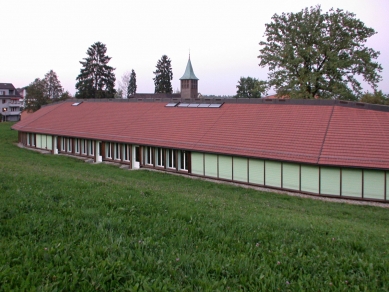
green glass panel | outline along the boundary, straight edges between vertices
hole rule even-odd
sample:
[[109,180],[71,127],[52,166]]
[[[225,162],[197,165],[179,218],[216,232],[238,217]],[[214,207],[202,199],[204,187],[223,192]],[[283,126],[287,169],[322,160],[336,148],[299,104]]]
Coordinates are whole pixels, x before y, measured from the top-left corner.
[[281,162],[271,161],[265,161],[265,182],[266,186],[270,186],[277,187],[281,188]]
[[191,155],[192,174],[203,175],[204,175],[203,160],[203,153],[192,152]]
[[372,170],[364,170],[363,179],[364,177],[364,198],[368,198],[377,199],[383,200],[385,195],[385,173],[384,171]]
[[264,183],[264,162],[263,160],[253,159],[249,159],[249,183],[259,184],[263,185]]
[[301,166],[301,191],[319,194],[319,166],[301,165]]
[[321,175],[321,180],[320,184],[321,188],[321,194],[326,195],[332,195],[339,196],[340,194],[340,168],[328,167],[321,167],[320,173]]
[[36,135],[36,147],[38,148],[42,148],[42,140],[41,136],[43,135],[37,134]]
[[41,142],[42,140],[41,145],[42,143],[41,147],[42,149],[46,149],[47,144],[46,135],[41,135]]
[[347,196],[361,198],[362,196],[362,170],[358,169],[342,169],[342,196]]
[[219,155],[219,178],[225,179],[232,180],[232,157],[228,156]]
[[235,157],[233,159],[233,180],[238,181],[244,182],[248,182],[247,167],[248,160],[247,158]]
[[52,150],[52,136],[50,135],[45,136],[48,138],[46,138],[47,142],[47,146],[46,146],[48,150]]
[[219,176],[217,174],[217,155],[213,154],[205,154],[205,176],[215,177]]
[[283,163],[283,170],[282,174],[283,182],[282,187],[286,189],[299,190],[300,178],[300,168],[299,164],[285,163]]

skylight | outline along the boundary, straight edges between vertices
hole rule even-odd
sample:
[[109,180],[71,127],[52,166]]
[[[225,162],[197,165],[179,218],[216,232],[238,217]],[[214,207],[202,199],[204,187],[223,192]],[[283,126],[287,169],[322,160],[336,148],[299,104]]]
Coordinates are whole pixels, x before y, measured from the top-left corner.
[[167,103],[165,107],[173,107],[177,106],[178,103],[168,103],[168,105]]

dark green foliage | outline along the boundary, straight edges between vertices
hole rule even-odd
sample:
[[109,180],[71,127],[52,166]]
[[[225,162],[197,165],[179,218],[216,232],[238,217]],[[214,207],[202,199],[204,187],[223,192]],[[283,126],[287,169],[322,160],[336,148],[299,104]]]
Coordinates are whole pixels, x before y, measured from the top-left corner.
[[130,96],[135,94],[137,89],[136,80],[136,74],[134,70],[132,68],[132,70],[129,81],[128,85],[127,94],[127,98],[131,97]]
[[28,86],[26,88],[27,95],[26,96],[26,104],[25,109],[31,111],[35,111],[39,109],[43,106],[52,102],[63,100],[71,97],[68,91],[64,92],[63,88],[58,78],[56,73],[51,69],[47,74],[46,72],[44,79],[37,78]]
[[373,60],[379,56],[379,52],[365,46],[367,39],[376,33],[372,28],[366,27],[363,22],[355,18],[355,14],[338,9],[323,13],[320,6],[307,8],[297,13],[284,13],[280,15],[274,14],[271,24],[266,24],[265,36],[267,41],[260,41],[261,48],[259,58],[261,67],[268,66],[270,71],[269,76],[269,84],[277,90],[278,95],[288,95],[292,98],[332,98],[354,100],[360,95],[362,89],[360,83],[356,78],[359,74],[370,85],[375,89],[381,77],[378,73],[382,71],[382,66]]
[[374,93],[366,92],[361,96],[360,101],[362,102],[374,104],[389,105],[389,96],[387,93],[386,95],[380,90],[378,91],[374,91]]
[[0,291],[279,291],[389,291],[389,246],[388,209],[326,202],[283,195],[145,170],[129,171],[105,164],[91,165],[80,160],[58,155],[44,155],[16,147],[17,132],[10,130],[11,123],[0,123],[0,252]]
[[39,110],[42,106],[47,104],[51,102],[50,101],[49,97],[45,94],[45,81],[38,78],[36,78],[30,85],[26,87],[25,109],[29,111],[34,111]]
[[173,92],[172,88],[171,81],[173,78],[173,74],[171,64],[171,60],[165,55],[163,55],[160,60],[158,60],[156,67],[157,68],[155,72],[152,73],[156,76],[153,78],[155,86],[155,93],[171,93]]
[[87,53],[88,57],[84,58],[85,61],[80,61],[83,67],[80,71],[80,73],[77,78],[76,88],[77,90],[76,97],[81,99],[92,98],[114,98],[116,93],[115,86],[115,80],[116,80],[114,72],[115,69],[107,65],[111,58],[105,55],[107,50],[106,45],[100,42],[95,42],[92,46],[88,48]]
[[236,98],[261,98],[262,94],[266,94],[267,88],[267,82],[250,77],[241,77],[239,81],[238,80],[237,91]]

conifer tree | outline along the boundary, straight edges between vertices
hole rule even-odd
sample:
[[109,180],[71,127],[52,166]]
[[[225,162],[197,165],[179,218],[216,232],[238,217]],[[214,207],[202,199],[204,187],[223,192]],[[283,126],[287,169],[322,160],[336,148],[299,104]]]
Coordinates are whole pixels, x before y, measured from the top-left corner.
[[114,88],[116,79],[114,72],[115,68],[107,65],[111,58],[111,57],[106,56],[107,47],[102,42],[95,42],[87,51],[87,58],[84,58],[85,61],[80,61],[83,67],[80,71],[80,73],[77,78],[76,89],[77,89],[76,98],[114,98],[116,91]]
[[156,66],[157,70],[153,73],[155,74],[155,78],[153,78],[155,86],[155,93],[171,93],[173,92],[172,88],[171,81],[173,78],[173,74],[171,64],[171,60],[165,55],[164,54],[160,60],[159,59]]
[[127,94],[127,98],[131,97],[130,96],[135,94],[137,89],[136,80],[136,74],[134,70],[132,69],[128,86]]

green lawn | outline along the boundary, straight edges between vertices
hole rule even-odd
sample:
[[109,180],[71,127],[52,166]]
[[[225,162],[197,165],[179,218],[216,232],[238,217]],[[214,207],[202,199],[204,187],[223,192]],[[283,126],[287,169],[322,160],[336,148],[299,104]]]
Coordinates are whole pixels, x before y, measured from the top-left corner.
[[0,291],[89,291],[93,290],[114,291],[348,291],[389,291],[389,209],[327,202],[258,191],[239,187],[144,170],[130,171],[104,164],[94,165],[72,158],[56,155],[45,155],[16,147],[17,132],[10,130],[11,123],[0,123]]

